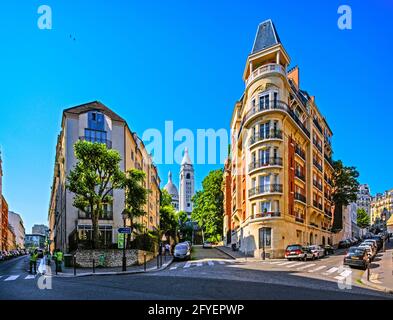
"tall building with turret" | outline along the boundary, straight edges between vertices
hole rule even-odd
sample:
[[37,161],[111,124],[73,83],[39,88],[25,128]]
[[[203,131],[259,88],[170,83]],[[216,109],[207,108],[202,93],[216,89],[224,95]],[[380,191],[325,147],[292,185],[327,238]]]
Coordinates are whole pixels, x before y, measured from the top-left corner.
[[193,165],[188,152],[188,150],[186,147],[181,165],[180,174],[180,183],[179,206],[179,210],[187,212],[190,218],[193,207],[192,198],[194,195],[195,191],[194,170]]

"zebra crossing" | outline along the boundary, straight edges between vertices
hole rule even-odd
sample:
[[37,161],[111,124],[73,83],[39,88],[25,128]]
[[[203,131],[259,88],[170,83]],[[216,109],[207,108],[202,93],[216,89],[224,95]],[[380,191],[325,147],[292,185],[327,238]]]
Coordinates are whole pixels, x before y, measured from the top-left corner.
[[180,269],[188,269],[193,267],[197,267],[208,266],[210,267],[218,265],[234,264],[235,262],[236,261],[228,260],[208,260],[206,261],[189,261],[185,263],[179,263],[169,268],[172,271]]
[[18,280],[33,280],[39,275],[33,275],[27,274],[29,275],[23,274],[16,274],[12,275],[0,275],[0,283],[3,282],[10,282]]
[[278,268],[285,269],[312,274],[320,274],[324,276],[332,277],[337,280],[343,280],[352,275],[352,271],[349,267],[345,267],[341,265],[339,266],[335,266],[319,265],[315,263],[307,262],[298,262],[279,260],[281,261],[266,261],[262,263],[266,265],[270,265],[273,267]]

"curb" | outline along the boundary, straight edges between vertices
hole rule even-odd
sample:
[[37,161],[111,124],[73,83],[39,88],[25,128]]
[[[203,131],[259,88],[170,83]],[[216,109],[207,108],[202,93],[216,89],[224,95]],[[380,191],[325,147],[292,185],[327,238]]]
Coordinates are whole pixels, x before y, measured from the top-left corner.
[[371,282],[367,280],[367,272],[364,272],[364,273],[361,279],[362,284],[363,284],[366,286],[370,287],[379,291],[385,292],[385,293],[389,294],[393,294],[393,289],[388,288]]
[[221,252],[225,254],[231,258],[235,260],[242,259],[243,257],[242,258],[238,258],[223,250],[219,247],[213,247],[215,248]]
[[121,272],[100,272],[92,273],[94,272],[84,273],[80,273],[75,275],[73,274],[57,274],[59,275],[54,274],[50,275],[51,277],[62,278],[76,278],[80,277],[97,276],[118,275],[122,275],[139,274],[157,272],[162,271],[166,269],[173,263],[173,259],[170,260],[170,261],[164,264],[158,269],[155,267],[147,269],[146,272],[142,269],[138,270]]

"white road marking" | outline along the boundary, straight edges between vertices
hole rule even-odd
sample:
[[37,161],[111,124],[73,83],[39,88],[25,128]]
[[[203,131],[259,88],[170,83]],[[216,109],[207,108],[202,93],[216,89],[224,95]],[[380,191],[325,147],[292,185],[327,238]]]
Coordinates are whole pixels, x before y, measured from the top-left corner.
[[18,277],[19,279],[19,275],[12,275],[14,276],[10,276],[3,281],[13,281],[17,279]]
[[292,264],[285,266],[288,268],[297,266],[302,265],[305,263],[303,262],[300,262]]
[[210,260],[208,261],[207,262],[209,266],[213,266],[214,264],[214,262]]
[[219,264],[224,265],[226,263],[223,261],[218,261]]
[[170,270],[176,270],[177,268],[177,266],[173,267],[171,267]]
[[314,266],[317,264],[310,264],[297,268],[297,270],[303,270]]
[[189,263],[188,261],[184,266],[183,268],[189,268],[191,265],[190,261]]
[[335,272],[339,270],[340,269],[336,267],[332,267],[332,268],[325,272],[324,274],[330,274]]
[[278,266],[288,265],[289,264],[293,264],[293,262],[291,261],[289,262],[279,263]]
[[323,269],[327,267],[325,266],[320,266],[320,267],[307,271],[310,272],[310,273],[318,271]]
[[25,280],[35,279],[35,275],[29,275],[25,277]]
[[199,267],[201,267],[203,265],[202,262],[197,262],[196,266]]

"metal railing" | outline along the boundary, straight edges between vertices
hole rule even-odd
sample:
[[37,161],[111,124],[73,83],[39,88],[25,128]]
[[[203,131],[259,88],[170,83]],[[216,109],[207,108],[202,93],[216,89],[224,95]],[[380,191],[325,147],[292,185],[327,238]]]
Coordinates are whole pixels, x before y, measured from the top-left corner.
[[322,153],[322,146],[317,143],[316,140],[313,140],[313,143],[316,148]]
[[332,168],[333,168],[333,160],[325,154],[324,156],[325,160],[329,163]]
[[[259,104],[252,107],[244,116],[240,126],[241,129],[247,121],[249,119],[254,115],[260,112],[262,112],[268,110],[280,110],[285,112],[289,114],[293,120],[294,120],[307,136],[309,139],[310,137],[310,132],[300,120],[293,110],[288,107],[287,103],[277,100],[270,100],[267,104],[263,105],[259,105]],[[240,134],[241,130],[240,128],[239,134]]]
[[[99,216],[99,220],[113,220],[113,211],[111,210],[104,210]],[[78,210],[78,219],[90,219],[92,218],[92,214],[89,212],[87,213],[80,210]]]
[[267,185],[257,186],[249,190],[249,197],[256,195],[272,193],[282,193],[283,191],[283,189],[282,184],[269,184],[271,185]]
[[313,183],[314,186],[321,191],[322,191],[322,184],[317,182],[317,181],[314,180]]
[[295,176],[303,181],[305,181],[305,175],[299,171],[295,170]]
[[322,204],[321,204],[314,200],[313,202],[313,206],[321,210],[322,210]]
[[304,223],[304,219],[301,217],[295,217],[295,221],[297,222]]
[[322,127],[320,125],[317,119],[314,118],[313,121],[314,124],[322,135],[323,132]]
[[280,64],[270,63],[272,64],[267,64],[260,67],[253,71],[245,81],[246,87],[255,79],[259,77],[273,72],[282,74],[282,75],[286,76],[286,72],[285,68],[281,65]]
[[314,159],[313,158],[313,163],[316,168],[317,166],[317,169],[321,172],[323,172],[323,170],[322,166],[319,162]]
[[297,145],[295,147],[295,153],[299,155],[303,160],[306,160],[305,151]]
[[254,214],[254,219],[261,218],[279,217],[281,216],[281,213],[279,212],[262,212],[264,213],[260,213]]
[[306,203],[306,196],[300,193],[295,192],[294,197],[295,199],[300,201],[304,203]]
[[263,132],[254,136],[251,137],[249,141],[249,145],[251,145],[257,142],[270,139],[278,139],[282,140],[283,137],[282,130],[280,130],[276,129],[276,130],[273,129],[267,132]]
[[259,168],[271,166],[282,166],[283,162],[283,159],[278,157],[277,158],[261,159],[258,161],[252,162],[249,166],[249,171],[251,171]]

